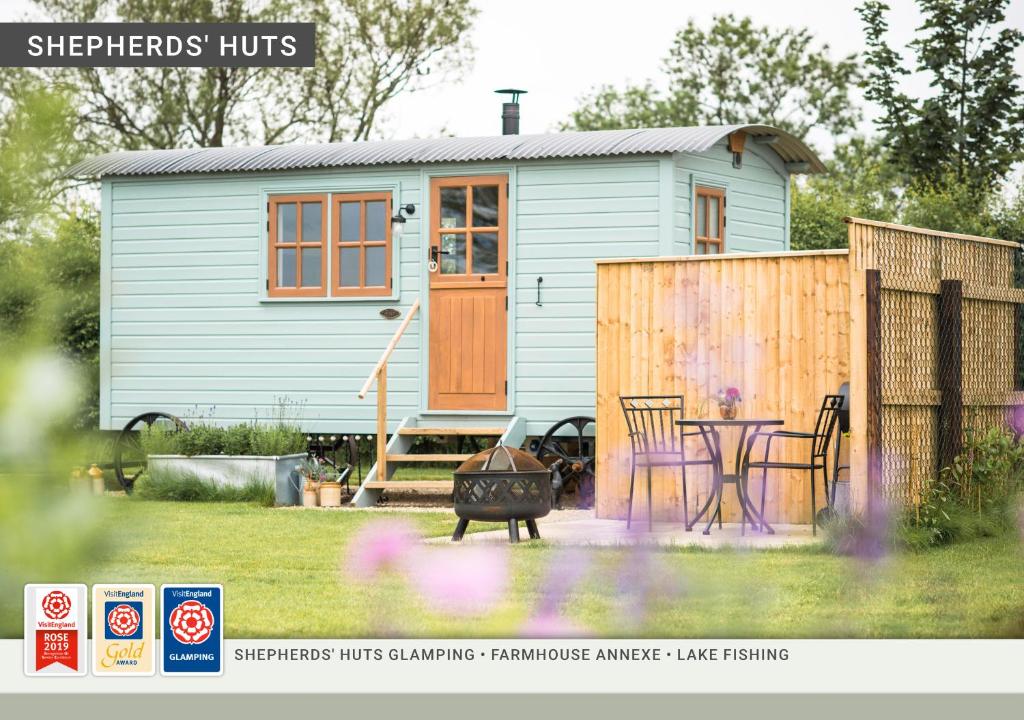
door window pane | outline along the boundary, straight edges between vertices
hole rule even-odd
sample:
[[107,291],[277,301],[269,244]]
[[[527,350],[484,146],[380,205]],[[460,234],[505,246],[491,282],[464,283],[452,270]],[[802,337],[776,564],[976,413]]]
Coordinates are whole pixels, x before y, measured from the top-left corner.
[[340,241],[345,242],[358,242],[360,239],[360,220],[361,204],[358,202],[345,202],[341,203],[340,224]]
[[277,243],[296,243],[296,203],[283,203],[277,205],[277,218],[278,222],[277,235]]
[[706,212],[706,198],[698,195],[696,203],[697,214],[696,223],[696,236],[707,237]]
[[472,272],[476,274],[498,274],[498,233],[473,232]]
[[321,271],[321,249],[318,247],[314,248],[302,248],[301,286],[305,287],[320,287],[322,278]]
[[340,249],[339,257],[340,267],[340,285],[343,287],[359,287],[360,283],[360,259],[361,251],[359,247],[344,247]]
[[449,253],[440,255],[440,270],[442,274],[464,274],[466,270],[466,240],[464,234],[443,234],[441,238],[441,250]]
[[277,285],[280,287],[289,287],[294,288],[296,285],[296,252],[294,248],[282,248],[277,251]]
[[498,227],[498,186],[474,186],[473,191],[473,227]]
[[447,187],[440,190],[441,200],[441,228],[464,228],[466,224],[466,187]]
[[366,246],[366,253],[365,286],[381,287],[386,285],[385,271],[386,269],[386,248],[383,246]]
[[382,241],[386,239],[386,227],[387,219],[386,206],[383,201],[372,201],[366,203],[365,208],[366,216],[365,241]]
[[311,203],[302,203],[302,242],[320,242],[322,229],[322,216],[321,203],[317,202]]
[[708,197],[708,204],[709,208],[708,215],[708,237],[715,238],[719,238],[719,198],[715,197]]

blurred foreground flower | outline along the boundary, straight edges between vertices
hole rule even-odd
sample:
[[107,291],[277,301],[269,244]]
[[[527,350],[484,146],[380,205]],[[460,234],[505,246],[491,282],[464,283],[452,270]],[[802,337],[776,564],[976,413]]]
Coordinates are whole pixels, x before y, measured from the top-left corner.
[[396,520],[379,520],[367,522],[352,539],[343,562],[350,575],[360,581],[384,580],[385,572],[405,581],[433,608],[449,613],[462,615],[479,614],[494,608],[503,597],[509,582],[509,564],[508,549],[503,546],[480,546],[428,547],[423,544],[421,534],[408,522]]
[[406,564],[406,572],[414,587],[431,606],[451,613],[463,615],[483,613],[497,605],[504,595],[509,582],[509,552],[505,546],[465,546],[461,547],[421,547],[409,555]]
[[347,558],[347,566],[350,573],[359,580],[370,580],[382,571],[398,569],[420,542],[420,535],[414,526],[403,520],[379,520],[366,523],[352,538]]
[[528,638],[556,638],[587,637],[593,634],[586,628],[577,624],[560,614],[555,613],[551,614],[534,615],[525,622],[520,631],[520,636]]

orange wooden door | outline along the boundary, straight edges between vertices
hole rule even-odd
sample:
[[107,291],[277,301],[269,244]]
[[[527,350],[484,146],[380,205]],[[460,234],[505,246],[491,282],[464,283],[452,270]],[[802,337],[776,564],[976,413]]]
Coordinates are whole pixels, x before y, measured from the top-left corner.
[[474,176],[435,178],[431,181],[429,333],[429,366],[428,409],[502,411],[507,410],[507,176]]

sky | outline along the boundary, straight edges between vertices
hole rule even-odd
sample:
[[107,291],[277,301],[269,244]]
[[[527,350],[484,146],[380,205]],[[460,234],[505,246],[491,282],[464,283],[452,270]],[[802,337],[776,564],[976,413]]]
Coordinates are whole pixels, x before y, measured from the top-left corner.
[[[515,87],[529,90],[521,100],[521,133],[553,131],[576,107],[579,99],[600,83],[617,85],[657,78],[661,62],[678,30],[692,17],[707,28],[714,14],[729,13],[752,17],[757,24],[806,27],[838,57],[864,50],[863,32],[855,9],[862,0],[718,0],[714,3],[685,0],[635,0],[612,2],[605,0],[475,0],[481,12],[470,39],[476,50],[474,63],[459,77],[433,80],[428,88],[398,98],[388,107],[380,133],[385,138],[428,137],[443,133],[458,135],[488,135],[500,133],[501,98],[493,93],[496,88]],[[902,46],[910,40],[921,19],[912,0],[890,0],[892,40]],[[31,7],[29,0],[0,0],[0,20],[19,20]],[[1007,21],[1024,29],[1024,0],[1011,0]],[[813,132],[809,140],[827,153],[832,142],[825,132]],[[915,77],[909,82],[912,90],[927,91],[925,80]],[[865,106],[867,113],[862,129],[869,132],[874,109]],[[1019,71],[1024,75],[1024,49],[1016,58]]]

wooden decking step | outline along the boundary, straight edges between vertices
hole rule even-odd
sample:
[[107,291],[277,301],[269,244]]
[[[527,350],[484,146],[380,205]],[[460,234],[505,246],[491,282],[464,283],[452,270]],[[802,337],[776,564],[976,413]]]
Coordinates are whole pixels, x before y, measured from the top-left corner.
[[498,427],[406,427],[399,429],[399,435],[412,436],[501,436],[507,428]]
[[386,457],[388,462],[458,462],[462,462],[470,458],[473,454],[438,453],[440,454],[388,454]]
[[364,487],[368,489],[381,490],[406,491],[434,491],[453,492],[453,481],[419,481],[415,480],[405,481],[393,481],[373,481],[365,483]]

